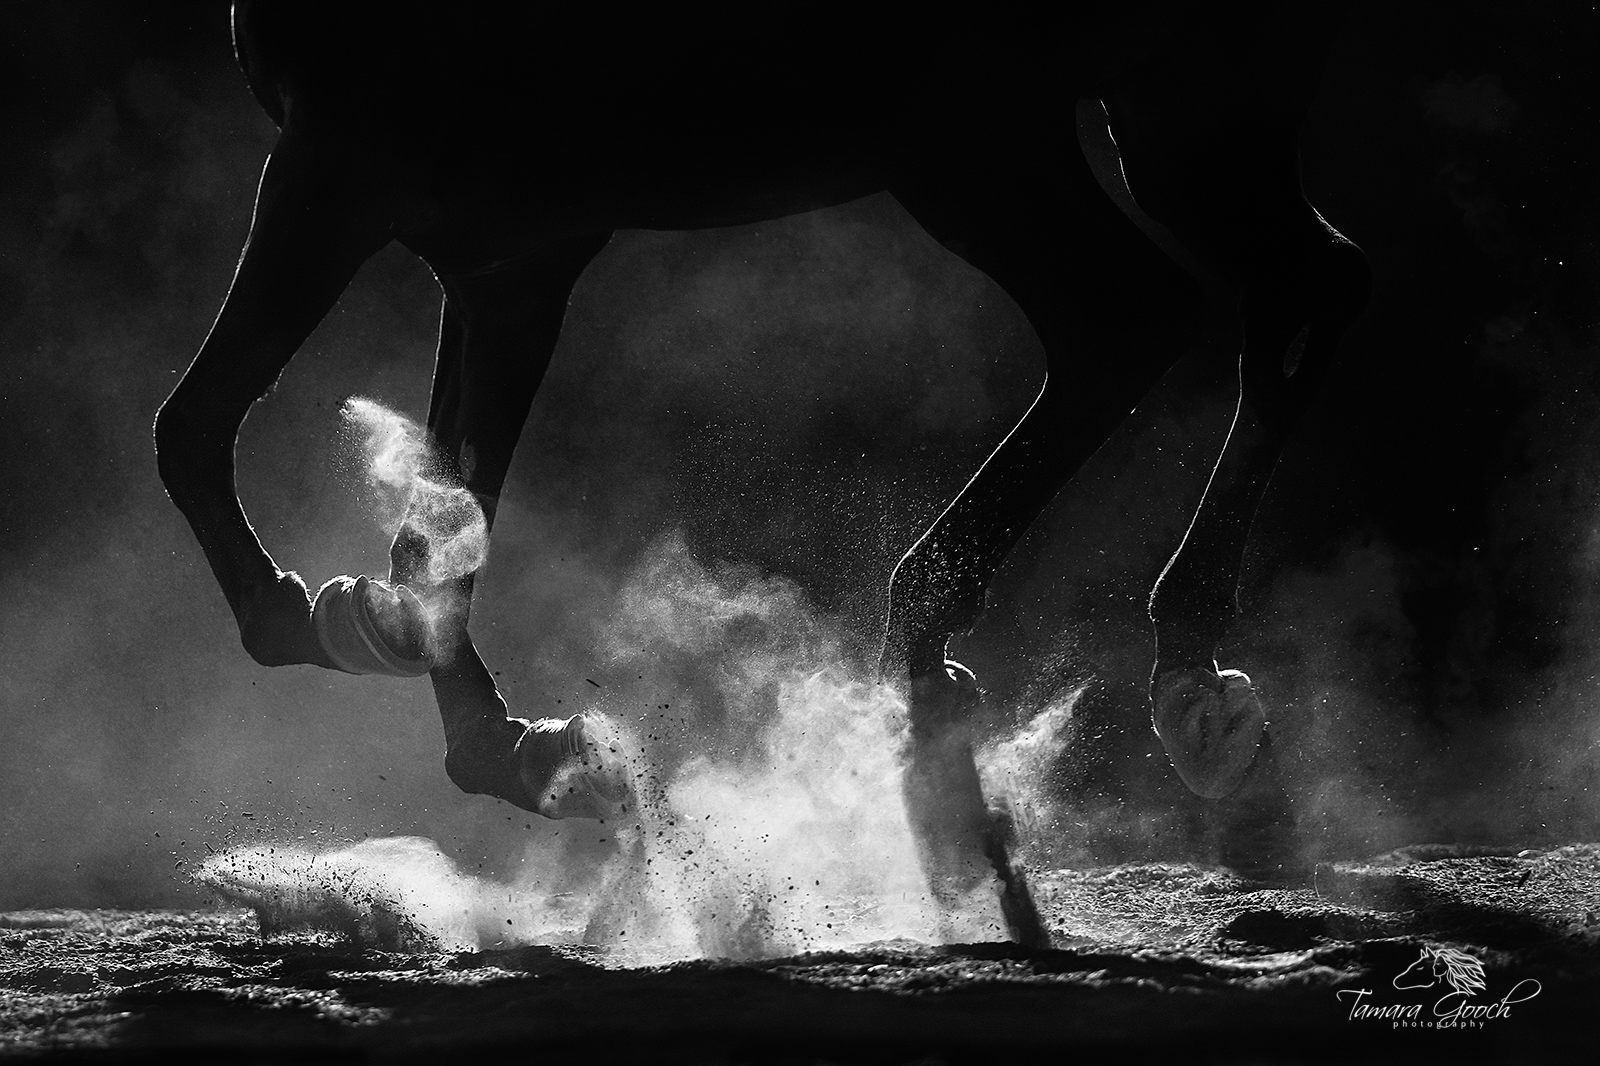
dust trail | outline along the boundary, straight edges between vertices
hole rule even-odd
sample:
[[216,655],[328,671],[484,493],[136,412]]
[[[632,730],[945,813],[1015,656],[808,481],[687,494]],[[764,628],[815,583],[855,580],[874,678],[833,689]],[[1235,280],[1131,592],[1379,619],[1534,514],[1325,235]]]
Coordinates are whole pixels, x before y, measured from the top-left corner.
[[544,897],[463,873],[430,841],[412,836],[364,841],[344,848],[315,853],[296,846],[264,844],[233,849],[208,859],[194,876],[197,882],[256,910],[264,934],[303,928],[334,930],[361,944],[391,950],[461,950],[572,939],[585,920],[583,903],[570,898]]
[[488,545],[488,527],[481,507],[469,489],[443,480],[425,429],[407,417],[367,398],[351,397],[341,408],[348,425],[362,432],[369,482],[379,491],[384,529],[392,535],[404,526],[427,540],[427,581],[436,585],[475,571],[485,563]]
[[1014,857],[1029,866],[1044,858],[1054,859],[1055,844],[1070,813],[1054,781],[1062,754],[1071,741],[1076,705],[1089,686],[1081,684],[1037,713],[1010,735],[994,738],[979,747],[975,754],[984,791],[992,804],[999,801],[1008,807],[1017,829],[1018,849]]
[[425,580],[413,580],[413,589],[425,607],[437,654],[448,655],[448,647],[440,647],[441,621],[464,608],[453,581],[482,567],[488,553],[488,527],[484,511],[473,493],[446,474],[424,428],[405,416],[367,398],[351,397],[340,408],[348,428],[360,434],[368,482],[377,492],[380,524],[391,537],[403,531],[426,553]]
[[949,924],[941,922],[915,854],[900,788],[907,723],[905,698],[844,656],[842,631],[812,609],[794,583],[730,565],[702,566],[677,537],[667,537],[647,552],[623,590],[602,639],[621,689],[605,705],[632,732],[631,745],[646,755],[648,771],[635,776],[642,807],[632,822],[634,875],[610,882],[592,935],[656,956],[714,955],[757,957],[842,947],[891,938],[987,940],[1005,935],[992,890]]
[[[874,682],[842,653],[841,632],[812,609],[794,583],[734,567],[702,567],[675,536],[648,551],[595,631],[602,661],[579,675],[605,679],[584,711],[608,723],[631,769],[636,800],[617,819],[572,823],[595,833],[566,832],[530,849],[517,884],[505,885],[458,873],[425,841],[374,841],[321,856],[287,849],[233,851],[207,865],[202,881],[278,920],[335,928],[369,944],[390,936],[390,928],[423,928],[432,943],[473,946],[522,942],[560,928],[633,964],[703,956],[770,957],[897,939],[981,941],[1005,937],[995,892],[985,888],[958,916],[939,915],[917,860],[901,792],[907,704],[897,689]],[[533,885],[561,884],[574,892],[559,908]]]
[[[916,858],[899,790],[906,705],[894,691],[853,679],[836,664],[806,668],[792,663],[776,679],[770,695],[772,717],[760,730],[752,749],[692,756],[670,775],[640,774],[646,785],[621,860],[599,893],[601,908],[590,937],[650,961],[708,955],[755,959],[892,939],[938,940],[941,928]],[[998,926],[973,920],[964,939],[992,939]]]

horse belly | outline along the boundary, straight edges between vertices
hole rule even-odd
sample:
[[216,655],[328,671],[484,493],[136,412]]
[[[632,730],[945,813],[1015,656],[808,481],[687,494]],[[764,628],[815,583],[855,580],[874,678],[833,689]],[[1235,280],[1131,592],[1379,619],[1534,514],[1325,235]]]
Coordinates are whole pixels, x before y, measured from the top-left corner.
[[436,248],[435,256],[507,258],[508,249],[530,249],[555,238],[624,228],[689,229],[746,224],[842,203],[884,189],[894,134],[857,119],[767,112],[762,122],[742,108],[702,106],[634,112],[602,109],[530,117],[495,131],[453,138],[437,151],[432,174],[421,184],[428,202],[413,213],[421,224],[401,235],[409,244]]
[[1035,16],[960,23],[878,19],[835,28],[799,23],[791,32],[758,32],[730,24],[711,30],[703,23],[613,26],[604,35],[575,24],[530,26],[527,34],[568,40],[531,65],[458,50],[429,80],[412,133],[434,161],[426,208],[416,214],[428,224],[412,240],[462,246],[470,258],[492,243],[498,261],[509,246],[533,247],[552,238],[622,228],[689,229],[749,223],[845,202],[884,189],[897,170],[918,166],[919,154],[991,153],[997,127],[1072,144],[1072,109],[1077,93],[1152,44],[1159,18],[1130,29],[1125,18],[1076,28]]

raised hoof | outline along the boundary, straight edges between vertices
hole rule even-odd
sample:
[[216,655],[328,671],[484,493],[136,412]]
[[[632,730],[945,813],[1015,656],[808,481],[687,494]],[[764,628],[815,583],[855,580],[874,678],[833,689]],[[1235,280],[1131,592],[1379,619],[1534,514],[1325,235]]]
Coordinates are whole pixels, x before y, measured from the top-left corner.
[[520,777],[529,794],[535,798],[537,813],[552,819],[581,818],[604,818],[618,811],[629,795],[627,768],[619,747],[599,720],[576,715],[568,719],[542,719],[531,724],[516,747]]
[[337,669],[357,675],[376,674],[412,678],[429,672],[434,662],[428,648],[428,625],[425,610],[415,594],[404,585],[392,586],[385,582],[374,582],[364,575],[354,578],[343,576],[328,581],[319,590],[312,611],[313,624],[321,646]]
[[1219,799],[1235,791],[1242,783],[1255,758],[1267,725],[1266,717],[1247,675],[1237,670],[1224,670],[1219,673],[1200,667],[1163,671],[1153,683],[1153,725],[1176,772],[1190,790],[1207,799]]

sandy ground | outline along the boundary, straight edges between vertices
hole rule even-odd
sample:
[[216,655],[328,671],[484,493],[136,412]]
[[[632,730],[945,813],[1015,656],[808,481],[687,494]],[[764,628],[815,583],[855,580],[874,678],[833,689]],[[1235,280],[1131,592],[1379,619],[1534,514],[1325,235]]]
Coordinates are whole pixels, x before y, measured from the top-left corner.
[[[432,1058],[445,1051],[528,1061],[556,1054],[597,1061],[953,1062],[1052,1058],[1072,1052],[1170,1052],[1189,1062],[1520,1060],[1570,1054],[1572,1039],[1585,1039],[1600,987],[1600,845],[1575,845],[1542,852],[1427,846],[1319,869],[1314,887],[1269,890],[1220,871],[1185,865],[1132,865],[1044,874],[1036,887],[1058,948],[1032,953],[1001,943],[935,947],[905,940],[761,961],[700,960],[646,967],[599,948],[560,944],[478,952],[384,952],[314,928],[266,935],[253,911],[23,911],[0,915],[0,1046],[8,1056],[165,1057],[175,1048],[228,1050],[231,1058]],[[1458,993],[1420,957],[1437,947],[1456,949],[1481,980]]]

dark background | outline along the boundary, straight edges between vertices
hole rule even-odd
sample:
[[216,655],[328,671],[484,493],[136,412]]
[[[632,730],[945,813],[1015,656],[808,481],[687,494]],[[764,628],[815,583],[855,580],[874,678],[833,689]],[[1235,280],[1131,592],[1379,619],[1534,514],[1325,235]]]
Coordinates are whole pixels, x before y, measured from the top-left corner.
[[[1222,660],[1255,676],[1283,737],[1295,815],[1319,856],[1433,840],[1531,843],[1593,838],[1596,830],[1597,443],[1596,274],[1600,261],[1594,64],[1600,21],[1592,5],[1358,5],[1342,27],[1302,141],[1308,197],[1372,258],[1376,291],[1318,405],[1287,452],[1262,513],[1243,586],[1248,614]],[[0,56],[0,905],[155,905],[195,899],[182,868],[231,840],[267,835],[316,841],[405,832],[431,836],[466,866],[501,872],[549,828],[455,791],[443,774],[439,723],[427,685],[252,664],[190,533],[156,479],[150,422],[222,302],[273,131],[232,60],[226,3],[4,3]],[[535,716],[578,705],[591,680],[610,683],[596,637],[634,563],[676,534],[704,566],[733,561],[797,583],[858,665],[871,661],[891,566],[1021,414],[1043,375],[1037,340],[1005,294],[925,236],[886,195],[818,213],[724,231],[619,234],[584,276],[512,473],[473,627],[517,714]],[[1226,423],[1226,404],[1188,399],[1197,357],[1181,364],[1036,525],[993,586],[995,606],[955,650],[979,671],[998,715],[1023,719],[1083,686],[1053,773],[1062,861],[1209,857],[1215,814],[1176,783],[1148,728],[1146,593],[1185,524]],[[384,573],[388,550],[337,409],[353,393],[423,416],[440,298],[425,268],[396,246],[372,260],[243,430],[240,494],[267,547],[315,584],[336,573]]]

